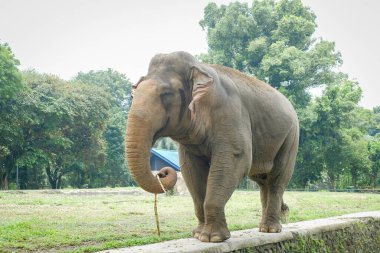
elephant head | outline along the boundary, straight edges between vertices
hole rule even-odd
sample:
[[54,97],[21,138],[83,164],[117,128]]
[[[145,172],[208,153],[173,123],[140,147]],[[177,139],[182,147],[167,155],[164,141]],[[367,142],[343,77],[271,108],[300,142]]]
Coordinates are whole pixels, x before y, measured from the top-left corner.
[[[151,61],[149,67],[147,75],[141,78],[135,86],[135,90],[133,93],[133,101],[130,110],[127,124],[126,139],[126,155],[128,162],[129,169],[136,182],[146,191],[154,193],[162,193],[163,189],[157,179],[152,175],[149,161],[151,148],[155,142],[160,137],[171,137],[177,140],[187,138],[190,132],[193,132],[196,127],[195,121],[196,115],[196,104],[207,92],[211,86],[213,78],[203,70],[199,62],[192,56],[184,52],[176,52],[176,53],[156,55]],[[170,189],[176,184],[176,172],[171,168],[166,167],[160,171],[159,175],[162,184],[165,189]]]

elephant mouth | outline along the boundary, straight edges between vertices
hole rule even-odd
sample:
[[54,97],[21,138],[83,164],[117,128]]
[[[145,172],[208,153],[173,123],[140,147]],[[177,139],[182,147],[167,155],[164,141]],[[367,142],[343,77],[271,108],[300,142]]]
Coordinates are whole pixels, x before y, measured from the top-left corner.
[[152,147],[154,145],[158,138],[163,137],[162,135],[161,135],[166,128],[169,124],[170,120],[170,118],[169,116],[164,126],[157,131],[153,137]]

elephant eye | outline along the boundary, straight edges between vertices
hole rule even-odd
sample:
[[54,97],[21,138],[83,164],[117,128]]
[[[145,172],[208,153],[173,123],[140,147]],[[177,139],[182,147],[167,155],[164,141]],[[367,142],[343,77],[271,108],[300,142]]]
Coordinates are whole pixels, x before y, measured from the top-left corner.
[[166,110],[167,109],[168,109],[173,100],[174,94],[172,91],[166,90],[164,91],[162,91],[161,95],[160,93],[160,98]]
[[160,96],[162,97],[166,97],[169,96],[174,95],[173,92],[169,91],[164,91],[166,92],[162,92]]

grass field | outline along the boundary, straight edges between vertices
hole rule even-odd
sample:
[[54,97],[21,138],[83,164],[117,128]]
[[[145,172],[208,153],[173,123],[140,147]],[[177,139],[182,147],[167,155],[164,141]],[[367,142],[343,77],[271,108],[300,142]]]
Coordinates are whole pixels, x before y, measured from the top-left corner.
[[[0,252],[92,252],[106,249],[151,243],[166,240],[191,236],[191,230],[197,225],[190,196],[168,196],[160,195],[158,199],[158,205],[161,229],[161,237],[156,236],[156,229],[153,209],[154,195],[145,193],[135,188],[121,188],[119,189],[84,190],[68,190],[54,191],[50,190],[32,191],[12,191],[0,192]],[[290,206],[289,223],[293,222],[332,216],[363,211],[380,210],[380,194],[340,193],[318,192],[285,192],[285,202]],[[230,230],[237,230],[257,227],[260,220],[261,210],[259,192],[236,191],[227,205],[226,210],[227,220]]]

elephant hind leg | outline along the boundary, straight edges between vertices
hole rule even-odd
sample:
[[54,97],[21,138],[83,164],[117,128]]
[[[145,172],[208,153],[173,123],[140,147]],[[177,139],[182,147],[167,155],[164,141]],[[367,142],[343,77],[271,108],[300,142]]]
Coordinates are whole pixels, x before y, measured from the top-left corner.
[[[268,208],[269,188],[268,189],[267,175],[258,175],[250,178],[253,180],[259,185],[260,189],[260,196],[262,207],[262,220],[261,224],[265,223],[267,215]],[[289,208],[282,200],[280,216],[281,221],[286,223],[288,216]],[[267,232],[268,229],[262,229],[266,232]]]
[[289,134],[277,155],[275,159],[274,166],[271,172],[267,174],[267,178],[265,183],[261,188],[266,194],[266,204],[259,231],[272,233],[281,232],[282,228],[280,223],[280,219],[286,216],[289,209],[287,205],[283,201],[283,194],[288,184],[293,173],[296,157],[298,146],[298,128],[294,128],[292,133]]
[[268,175],[266,174],[260,174],[258,175],[250,176],[251,180],[255,181],[259,186],[260,188],[260,196],[262,208],[262,217],[266,217],[267,208],[268,190],[268,186],[267,179]]

